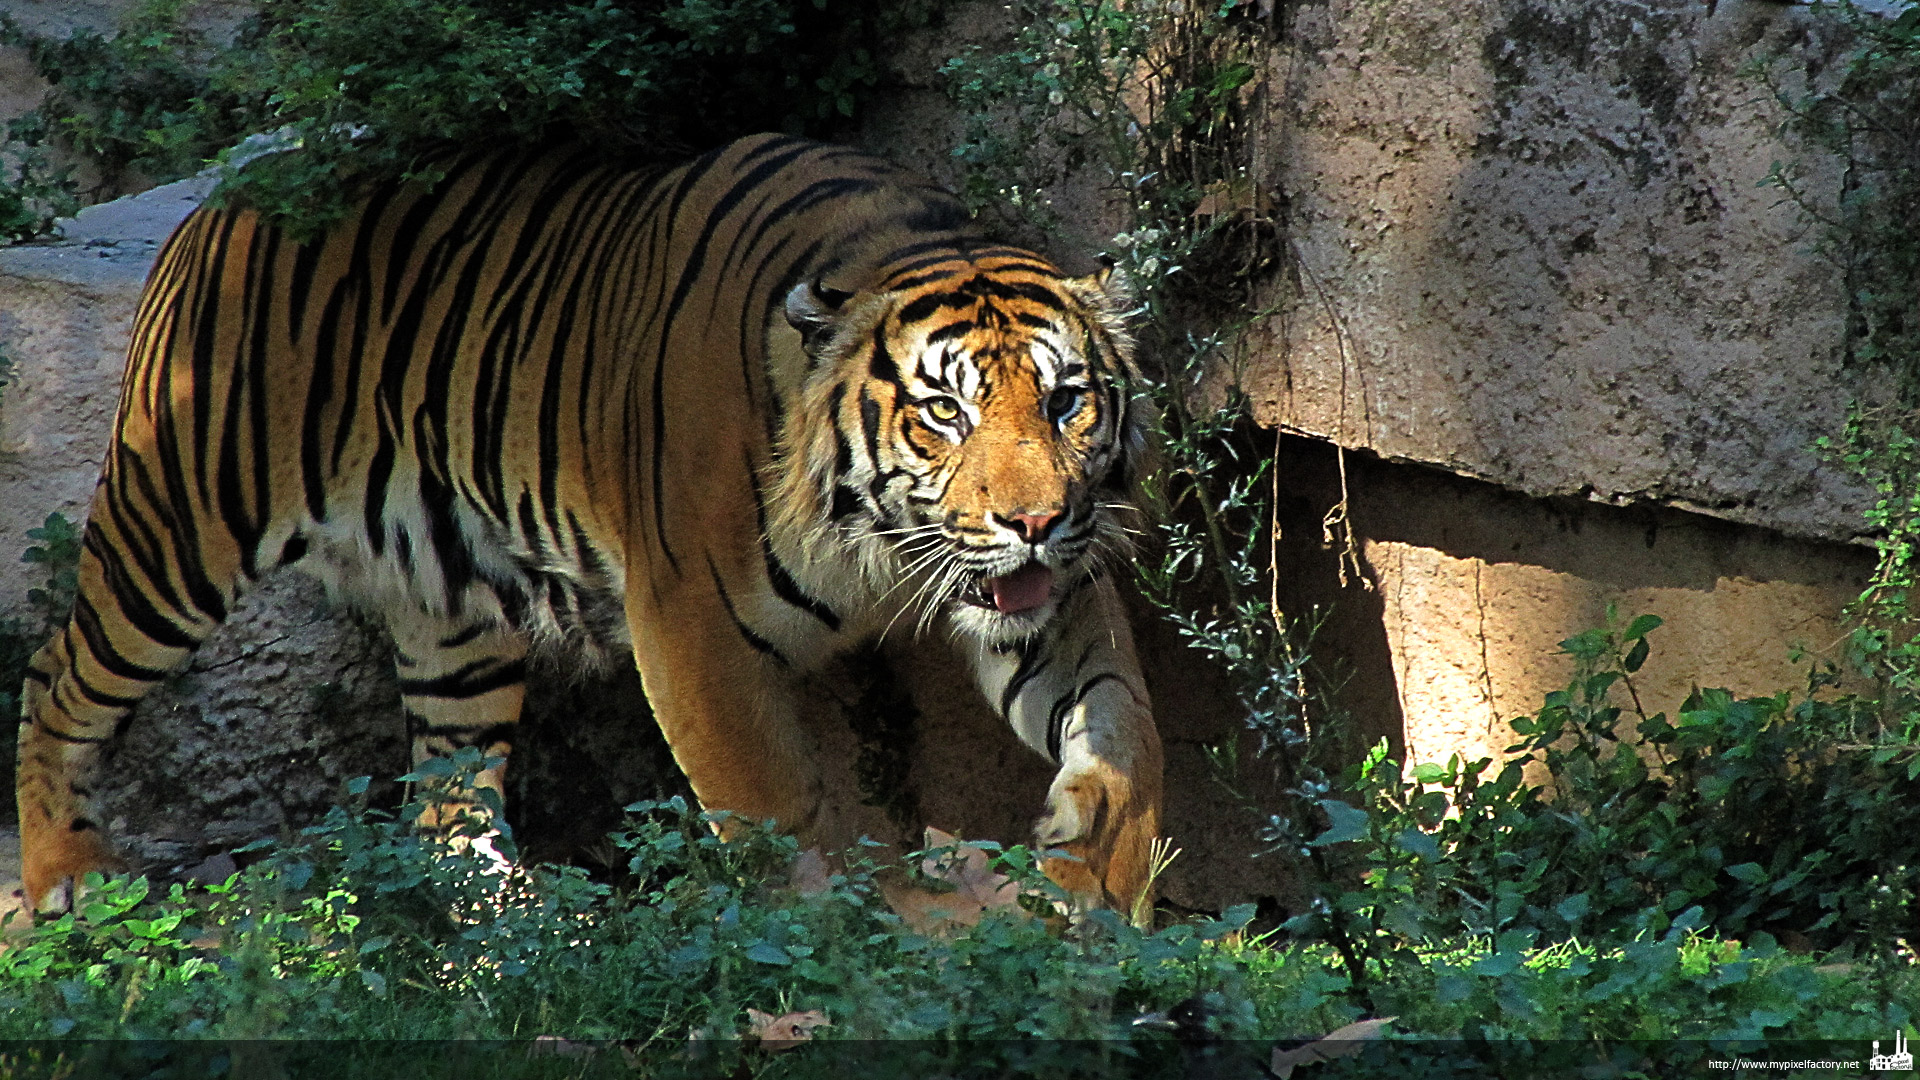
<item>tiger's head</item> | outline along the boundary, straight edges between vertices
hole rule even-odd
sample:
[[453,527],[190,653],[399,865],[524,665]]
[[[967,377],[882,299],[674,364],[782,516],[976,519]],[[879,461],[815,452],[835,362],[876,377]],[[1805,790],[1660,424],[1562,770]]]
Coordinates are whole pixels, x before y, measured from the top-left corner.
[[1044,626],[1066,592],[1092,573],[1101,555],[1125,550],[1133,487],[1145,447],[1143,407],[1134,401],[1135,371],[1120,318],[1128,299],[1112,271],[1072,279],[1026,250],[987,248],[920,258],[883,273],[872,287],[845,293],[820,280],[802,282],[786,296],[785,319],[800,331],[809,368],[799,409],[790,409],[781,448],[787,505],[811,519],[799,524],[817,539],[854,554],[870,594],[921,623],[945,612],[957,628],[994,644],[1021,640]]

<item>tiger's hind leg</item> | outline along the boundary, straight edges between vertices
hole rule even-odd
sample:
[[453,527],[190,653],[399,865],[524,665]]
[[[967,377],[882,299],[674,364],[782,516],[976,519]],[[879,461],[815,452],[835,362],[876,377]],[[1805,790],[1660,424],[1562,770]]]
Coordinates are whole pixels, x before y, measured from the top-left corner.
[[[504,797],[505,763],[522,710],[527,649],[525,636],[485,620],[464,621],[410,611],[388,614],[388,626],[396,647],[395,661],[416,767],[434,758],[447,758],[470,746],[487,759],[498,759],[474,775],[469,792],[442,791],[418,822],[429,829],[451,829],[463,815],[474,814],[484,821],[492,816],[485,803]],[[491,801],[479,791],[493,791],[498,798]]]
[[16,788],[21,833],[24,889],[31,913],[70,910],[83,877],[94,870],[109,874],[126,868],[107,835],[95,799],[95,788],[110,744],[145,693],[185,665],[196,647],[223,619],[234,590],[219,588],[201,572],[200,561],[163,535],[150,531],[128,539],[101,523],[118,517],[96,501],[84,534],[75,607],[67,625],[31,659],[23,685]]

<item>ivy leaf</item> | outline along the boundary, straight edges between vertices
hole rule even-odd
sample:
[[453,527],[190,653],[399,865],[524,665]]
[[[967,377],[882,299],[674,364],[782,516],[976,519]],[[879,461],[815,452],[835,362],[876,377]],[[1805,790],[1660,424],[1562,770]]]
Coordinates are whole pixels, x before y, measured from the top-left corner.
[[1646,634],[1662,625],[1663,621],[1660,617],[1649,614],[1644,614],[1635,618],[1623,635],[1623,640],[1632,640],[1643,639]]
[[1321,847],[1364,839],[1368,832],[1369,816],[1367,812],[1337,799],[1320,799],[1319,805],[1329,818],[1329,826],[1327,830],[1307,842],[1310,847]]
[[791,966],[792,957],[782,948],[765,941],[759,941],[747,949],[745,954],[747,958],[761,963],[780,966]]

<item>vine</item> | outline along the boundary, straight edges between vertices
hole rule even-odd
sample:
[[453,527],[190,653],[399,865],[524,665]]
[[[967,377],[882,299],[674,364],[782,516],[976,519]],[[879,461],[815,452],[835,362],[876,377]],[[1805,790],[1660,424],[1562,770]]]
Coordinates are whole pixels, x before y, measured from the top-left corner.
[[[1063,219],[1045,195],[1075,177],[1095,177],[1114,233],[1108,250],[1136,293],[1133,326],[1146,383],[1136,389],[1160,417],[1159,465],[1143,482],[1158,527],[1136,569],[1139,589],[1187,643],[1227,673],[1255,752],[1243,761],[1237,737],[1214,749],[1217,769],[1243,803],[1258,810],[1267,851],[1287,859],[1311,900],[1285,926],[1296,935],[1332,945],[1360,997],[1372,982],[1373,938],[1338,901],[1359,870],[1350,841],[1366,814],[1345,801],[1337,763],[1346,758],[1332,682],[1311,658],[1318,616],[1284,612],[1277,601],[1274,459],[1251,429],[1251,406],[1239,388],[1242,330],[1265,315],[1263,289],[1286,255],[1282,224],[1254,166],[1260,148],[1254,122],[1266,98],[1262,71],[1276,27],[1239,0],[1204,5],[1165,0],[1026,0],[1011,7],[1020,29],[1003,52],[974,49],[946,64],[949,91],[971,121],[966,141],[955,153],[964,170],[963,191],[976,207],[1045,234],[1060,230]],[[1262,809],[1242,792],[1245,770],[1256,764],[1269,769],[1280,806]],[[1343,523],[1329,517],[1330,538]]]
[[1826,196],[1806,168],[1796,163],[1777,164],[1768,180],[1823,229],[1822,251],[1843,275],[1848,305],[1843,360],[1872,389],[1851,403],[1844,431],[1820,441],[1820,448],[1873,490],[1876,498],[1866,515],[1876,545],[1877,563],[1871,582],[1849,609],[1856,620],[1850,649],[1863,672],[1879,680],[1882,690],[1882,754],[1920,756],[1920,625],[1913,608],[1920,582],[1920,347],[1920,234],[1912,226],[1920,217],[1920,6],[1909,4],[1893,18],[1841,1],[1816,5],[1819,14],[1850,43],[1833,72],[1792,89],[1769,73],[1769,86],[1789,116],[1789,126],[1813,147],[1844,164],[1838,197]]

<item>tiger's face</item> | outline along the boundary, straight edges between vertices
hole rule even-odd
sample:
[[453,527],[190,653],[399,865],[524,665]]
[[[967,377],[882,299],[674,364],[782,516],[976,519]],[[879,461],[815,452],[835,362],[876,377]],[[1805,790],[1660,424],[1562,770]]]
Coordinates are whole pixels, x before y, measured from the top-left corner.
[[842,541],[852,541],[889,604],[923,622],[944,612],[960,630],[998,644],[1029,637],[1047,623],[1065,592],[1086,578],[1102,555],[1124,549],[1130,490],[1144,440],[1139,410],[1130,398],[1131,358],[1117,318],[1123,302],[1108,274],[1068,279],[1030,253],[1001,248],[908,265],[865,294],[840,294],[818,283],[804,283],[789,298],[787,316],[801,330],[816,368],[813,384],[828,421],[808,449],[820,508]]

